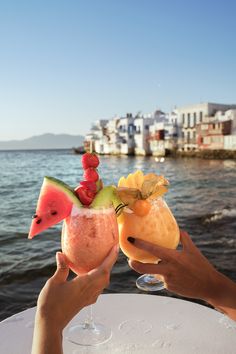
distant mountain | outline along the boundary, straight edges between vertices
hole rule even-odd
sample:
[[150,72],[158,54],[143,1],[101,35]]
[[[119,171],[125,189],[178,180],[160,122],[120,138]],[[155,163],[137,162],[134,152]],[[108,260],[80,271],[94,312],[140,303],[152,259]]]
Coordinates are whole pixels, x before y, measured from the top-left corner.
[[80,135],[58,134],[45,133],[47,134],[35,136],[22,140],[0,141],[0,150],[18,150],[23,149],[21,150],[34,149],[69,149],[73,147],[78,147],[83,145],[84,137]]

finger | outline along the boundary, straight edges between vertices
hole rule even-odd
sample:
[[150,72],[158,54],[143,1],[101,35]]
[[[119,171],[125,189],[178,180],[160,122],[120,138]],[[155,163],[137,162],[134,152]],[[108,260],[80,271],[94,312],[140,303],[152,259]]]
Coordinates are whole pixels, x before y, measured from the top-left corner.
[[169,267],[170,266],[159,263],[161,264],[155,264],[143,263],[133,260],[128,260],[129,266],[137,272],[141,274],[159,274],[164,276],[170,272]]
[[195,248],[195,246],[192,240],[187,232],[183,230],[180,230],[180,239],[182,246],[183,244],[183,249],[191,249]]
[[176,257],[176,250],[171,249],[160,246],[158,246],[149,242],[136,238],[129,237],[128,239],[129,243],[131,238],[132,242],[131,243],[136,247],[138,248],[146,251],[160,259],[163,260],[169,261]]
[[60,252],[57,252],[56,255],[56,259],[57,267],[56,271],[53,276],[53,279],[58,281],[59,282],[67,281],[66,280],[69,274],[69,267],[68,267],[66,258],[64,254]]
[[89,277],[94,278],[95,278],[102,274],[110,274],[110,272],[117,259],[118,254],[119,250],[119,245],[114,245],[102,263],[98,268],[92,270],[88,273]]

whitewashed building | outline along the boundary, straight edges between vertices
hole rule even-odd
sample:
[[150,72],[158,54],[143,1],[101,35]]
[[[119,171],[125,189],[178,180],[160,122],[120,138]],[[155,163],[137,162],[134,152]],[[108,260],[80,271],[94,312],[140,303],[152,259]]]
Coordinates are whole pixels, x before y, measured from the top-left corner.
[[106,128],[108,121],[103,119],[101,120],[97,120],[92,126],[89,133],[85,136],[84,144],[85,150],[89,150],[91,145],[93,147],[93,151],[94,151],[99,154],[109,154],[108,138],[106,135]]
[[178,139],[178,135],[180,128],[178,124],[178,118],[177,114],[174,110],[172,113],[166,114],[162,112],[162,115],[158,117],[150,127],[149,143],[150,145],[151,154],[155,156],[165,156],[168,152],[177,148]]
[[148,117],[136,115],[134,122],[134,154],[143,156],[150,155],[151,153],[149,141],[149,131],[150,127],[154,122],[154,118],[152,117]]
[[121,146],[120,146],[122,139],[119,134],[118,130],[119,128],[120,117],[115,117],[111,119],[108,122],[106,126],[107,128],[107,132],[108,142],[110,154],[117,155],[119,155],[121,151]]
[[178,122],[182,121],[182,142],[179,143],[179,148],[183,150],[193,150],[197,149],[196,129],[196,125],[203,122],[204,117],[214,116],[218,110],[224,112],[231,109],[236,109],[236,105],[224,104],[212,103],[206,102],[208,103],[203,103],[192,105],[182,107],[178,107],[176,110],[178,117]]
[[132,155],[134,154],[134,118],[131,113],[127,113],[126,117],[120,117],[117,123],[117,131],[119,139],[118,143],[119,149],[121,154]]

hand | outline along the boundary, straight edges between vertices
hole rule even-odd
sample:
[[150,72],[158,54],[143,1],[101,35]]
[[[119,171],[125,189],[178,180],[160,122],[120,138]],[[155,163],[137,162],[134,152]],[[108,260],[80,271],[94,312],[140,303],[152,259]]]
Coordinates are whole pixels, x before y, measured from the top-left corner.
[[158,274],[163,276],[166,288],[171,291],[186,297],[197,298],[209,301],[214,296],[216,291],[218,291],[220,274],[208,261],[194,244],[186,231],[180,231],[180,237],[183,247],[182,251],[164,248],[136,238],[133,244],[136,247],[147,251],[161,260],[158,264],[145,264],[133,260],[129,260],[129,266],[139,273]]
[[39,295],[37,306],[36,321],[46,323],[47,327],[50,328],[61,331],[76,314],[85,306],[95,303],[98,297],[106,286],[109,284],[111,270],[117,258],[118,252],[118,246],[116,245],[111,250],[107,257],[99,267],[83,275],[77,276],[72,281],[67,281],[69,273],[69,268],[66,261],[66,257],[61,252],[56,253],[57,269],[55,273],[46,283]]
[[158,274],[164,277],[164,281],[167,289],[185,297],[198,298],[206,301],[219,310],[228,315],[231,319],[236,320],[236,283],[216,270],[193,243],[187,232],[181,230],[180,237],[183,249],[179,251],[158,246],[139,239],[132,239],[133,245],[150,253],[162,261],[157,264],[144,264],[133,260],[129,260],[130,267],[140,273]]

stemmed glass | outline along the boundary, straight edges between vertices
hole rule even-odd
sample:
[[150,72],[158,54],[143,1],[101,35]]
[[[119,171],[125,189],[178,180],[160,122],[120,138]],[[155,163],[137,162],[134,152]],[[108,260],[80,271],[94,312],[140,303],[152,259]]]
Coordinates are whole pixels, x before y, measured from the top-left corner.
[[[118,241],[118,229],[115,211],[113,207],[95,209],[83,208],[79,209],[74,206],[70,216],[64,222],[62,232],[62,250],[68,259],[71,270],[78,275],[86,273],[100,265],[109,251]],[[87,307],[88,312],[87,317],[83,323],[78,323],[69,327],[66,333],[66,338],[70,341],[78,345],[91,346],[98,345],[106,342],[113,336],[110,328],[101,323],[94,322],[92,312],[92,304]]]
[[[139,216],[134,213],[126,213],[125,210],[119,219],[120,246],[122,250],[129,258],[137,260],[144,263],[158,263],[160,260],[145,251],[138,249],[127,241],[129,236],[136,237],[157,245],[173,249],[175,249],[179,242],[179,229],[176,221],[167,204],[163,198],[159,197],[151,200],[151,208],[148,214],[144,216]],[[147,291],[158,291],[164,289],[164,283],[158,279],[158,276],[151,274],[145,274],[137,278],[136,285],[140,290]]]

